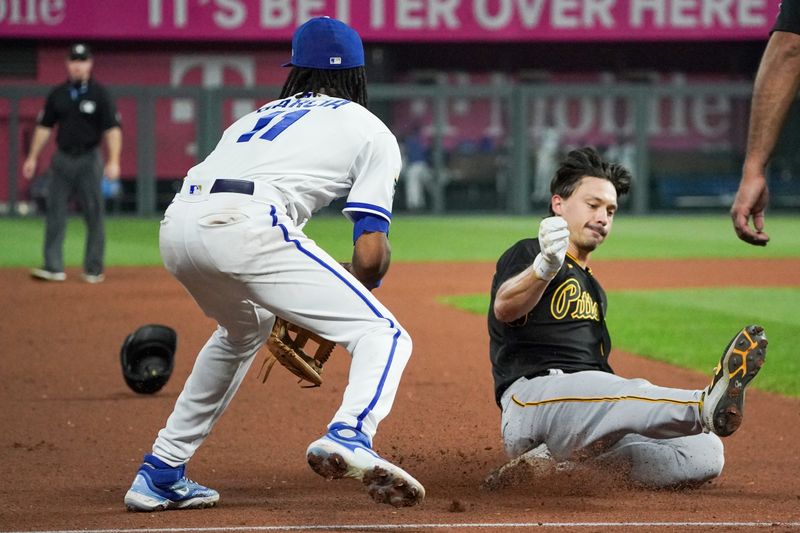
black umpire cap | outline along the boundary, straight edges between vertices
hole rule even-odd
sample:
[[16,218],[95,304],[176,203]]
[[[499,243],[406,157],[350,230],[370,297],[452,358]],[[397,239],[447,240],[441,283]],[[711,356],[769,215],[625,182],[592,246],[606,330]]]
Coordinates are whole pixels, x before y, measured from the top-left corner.
[[70,46],[69,57],[70,60],[87,60],[91,58],[92,54],[89,46],[84,43],[77,43]]

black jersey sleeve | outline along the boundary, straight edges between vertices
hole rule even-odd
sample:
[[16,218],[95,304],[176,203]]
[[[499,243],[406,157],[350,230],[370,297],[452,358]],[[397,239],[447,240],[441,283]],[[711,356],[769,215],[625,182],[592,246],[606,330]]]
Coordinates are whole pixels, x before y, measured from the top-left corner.
[[800,0],[783,0],[780,4],[780,10],[775,24],[772,31],[785,31],[800,34]]
[[59,119],[56,103],[56,92],[58,88],[51,90],[46,99],[44,108],[38,119],[38,124],[44,127],[51,128],[55,126]]
[[114,101],[105,87],[99,87],[100,96],[99,100],[99,124],[102,132],[114,127],[120,127],[120,124]]
[[540,250],[537,239],[525,239],[518,242],[506,251],[499,259],[496,266],[496,272],[494,280],[494,290],[496,291],[502,283],[518,274],[531,265],[536,256]]

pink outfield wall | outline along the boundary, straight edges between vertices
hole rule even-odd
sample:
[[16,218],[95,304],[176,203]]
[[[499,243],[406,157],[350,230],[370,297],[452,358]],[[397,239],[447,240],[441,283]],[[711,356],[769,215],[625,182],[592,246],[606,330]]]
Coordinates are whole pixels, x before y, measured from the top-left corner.
[[351,23],[367,42],[450,41],[617,41],[696,40],[765,40],[778,12],[779,0],[101,0],[0,0],[0,37],[75,39],[246,41],[284,41],[290,38],[295,27],[314,16],[332,16]]

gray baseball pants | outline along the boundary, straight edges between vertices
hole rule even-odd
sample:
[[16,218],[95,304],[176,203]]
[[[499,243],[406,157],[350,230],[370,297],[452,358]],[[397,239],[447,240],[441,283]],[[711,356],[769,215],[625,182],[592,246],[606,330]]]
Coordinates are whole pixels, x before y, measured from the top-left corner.
[[724,464],[724,452],[721,440],[714,434],[704,432],[700,419],[699,408],[701,391],[658,387],[643,379],[627,379],[607,372],[589,371],[567,374],[553,368],[548,375],[529,379],[521,378],[512,384],[502,397],[502,429],[504,445],[509,456],[515,457],[545,442],[554,459],[561,461],[587,461],[598,460],[605,464],[614,463],[627,469],[633,482],[655,488],[700,484],[720,475]]
[[48,187],[44,252],[44,269],[53,272],[64,272],[63,245],[66,232],[68,204],[71,194],[76,191],[87,227],[87,234],[84,259],[84,270],[87,274],[96,275],[103,272],[105,235],[104,230],[104,202],[101,189],[103,170],[103,163],[98,148],[74,157],[59,150],[54,155],[51,162],[51,179]]

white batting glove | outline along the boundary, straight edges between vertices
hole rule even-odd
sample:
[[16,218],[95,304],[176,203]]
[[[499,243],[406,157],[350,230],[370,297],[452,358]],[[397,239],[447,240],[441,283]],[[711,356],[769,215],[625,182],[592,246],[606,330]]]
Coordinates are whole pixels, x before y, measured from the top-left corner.
[[533,268],[536,276],[540,279],[549,281],[557,274],[564,262],[569,242],[569,232],[566,221],[561,216],[552,216],[542,220],[540,224],[538,238],[541,250],[533,262]]

